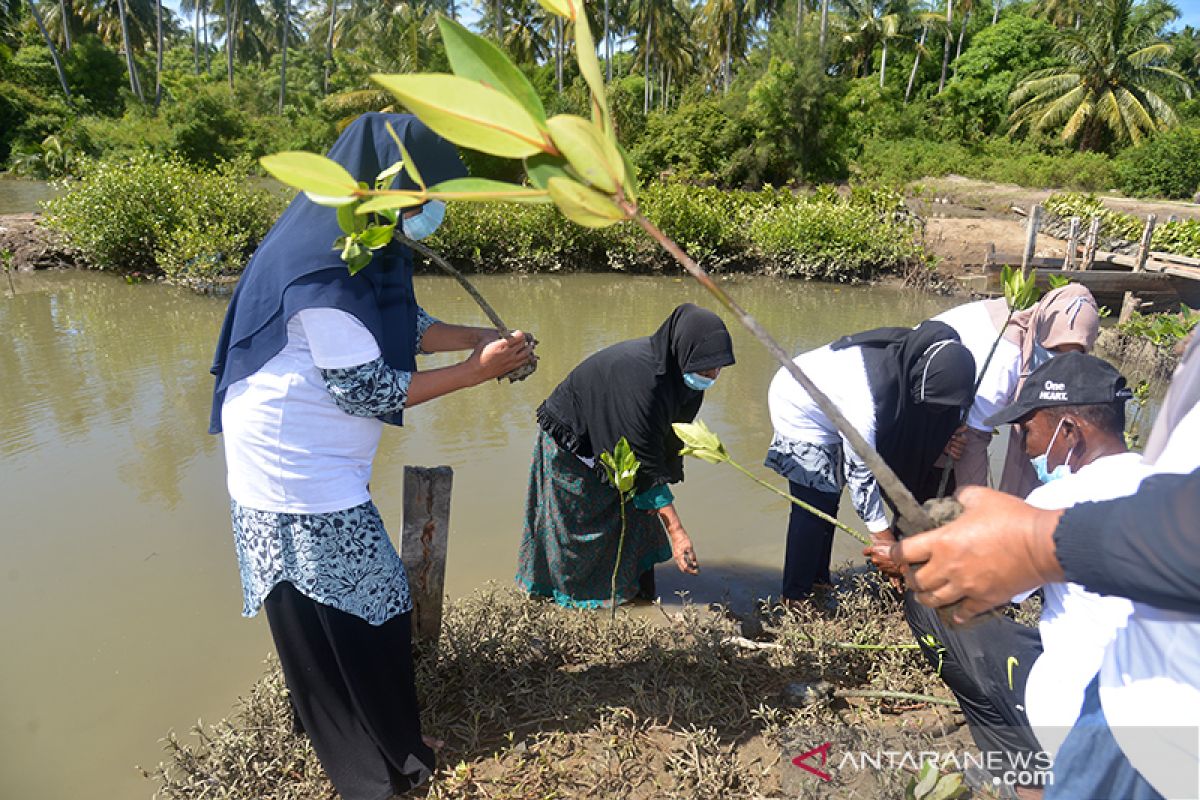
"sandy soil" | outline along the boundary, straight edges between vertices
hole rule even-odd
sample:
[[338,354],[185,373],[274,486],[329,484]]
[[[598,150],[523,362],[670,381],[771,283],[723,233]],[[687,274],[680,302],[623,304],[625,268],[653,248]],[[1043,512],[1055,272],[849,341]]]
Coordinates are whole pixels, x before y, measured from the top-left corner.
[[[982,264],[989,245],[994,244],[999,253],[1020,253],[1024,248],[1026,219],[1012,210],[1014,206],[1026,211],[1035,203],[1043,202],[1052,194],[1052,190],[1036,190],[1009,184],[996,184],[953,176],[926,179],[915,184],[923,190],[914,197],[909,205],[926,220],[926,245],[929,251],[941,260],[939,271],[950,274],[972,273]],[[1100,199],[1113,210],[1143,216],[1154,212],[1161,221],[1174,216],[1183,219],[1200,219],[1200,205],[1178,201],[1150,201],[1126,198],[1106,193]],[[1065,241],[1050,236],[1039,235],[1035,255],[1047,257],[1064,257]]]

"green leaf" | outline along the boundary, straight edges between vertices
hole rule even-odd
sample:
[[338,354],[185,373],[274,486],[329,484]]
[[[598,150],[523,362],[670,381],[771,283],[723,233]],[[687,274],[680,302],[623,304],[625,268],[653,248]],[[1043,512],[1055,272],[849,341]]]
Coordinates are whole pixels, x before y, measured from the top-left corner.
[[679,455],[696,457],[713,464],[721,463],[729,460],[728,454],[717,434],[710,430],[701,419],[693,423],[673,423],[672,427],[676,435],[684,445]]
[[428,199],[424,193],[395,191],[373,197],[362,202],[357,208],[357,214],[365,214],[373,212],[381,212],[392,209],[405,208],[421,205]]
[[636,203],[637,199],[637,171],[624,147],[618,141],[615,145],[623,161],[624,167],[624,178],[623,187],[626,197],[631,201]]
[[922,765],[912,792],[913,796],[921,800],[929,793],[938,782],[939,776],[936,766],[933,761],[924,761]]
[[569,165],[566,158],[540,153],[525,159],[525,165],[526,173],[532,185],[539,189],[547,189],[549,178],[556,177],[571,180],[577,180],[578,176],[569,171]]
[[349,234],[353,234],[360,231],[364,228],[366,223],[365,219],[355,213],[355,206],[351,204],[341,206],[337,208],[337,219],[339,226],[344,233]]
[[607,194],[614,194],[624,181],[624,162],[619,152],[592,123],[580,117],[572,115],[557,115],[548,120],[548,129],[556,147],[580,176],[594,187]]
[[330,196],[315,194],[311,192],[304,192],[305,196],[314,203],[321,206],[338,208],[355,203],[360,198],[356,195],[340,196]]
[[288,151],[261,157],[259,162],[267,172],[283,183],[311,194],[327,198],[344,198],[354,196],[358,190],[358,183],[345,168],[336,162],[323,156],[303,151]]
[[397,75],[373,74],[372,79],[395,96],[434,131],[455,144],[505,158],[524,158],[538,152],[549,152],[550,148],[539,126],[527,111],[508,95],[472,80],[448,74],[419,74]]
[[390,122],[386,122],[386,128],[401,152],[401,162],[404,169],[414,183],[422,189],[426,188],[425,182],[418,170],[414,161],[400,138],[396,133]]
[[962,775],[959,773],[950,773],[942,777],[930,793],[926,796],[925,800],[951,800],[959,797],[966,793],[962,781]]
[[383,226],[373,226],[368,228],[359,235],[359,240],[362,245],[372,250],[378,249],[388,244],[392,241],[395,227],[395,224]]
[[591,95],[594,119],[609,136],[613,136],[606,96],[606,89],[596,52],[595,43],[585,14],[582,13],[572,17],[575,27],[576,54],[581,73],[588,85]]
[[623,435],[614,446],[612,453],[606,452],[601,453],[600,459],[605,468],[612,483],[623,496],[633,489],[637,473],[640,467],[640,463],[626,439]]
[[1071,283],[1071,279],[1063,275],[1050,275],[1048,278],[1048,284],[1052,290],[1069,285]]
[[525,75],[513,64],[506,54],[487,39],[471,32],[457,22],[439,14],[438,23],[451,68],[457,76],[480,82],[503,92],[517,102],[544,129],[546,114],[540,97]]
[[626,218],[620,208],[609,198],[572,180],[557,177],[548,179],[548,189],[550,196],[565,216],[580,225],[591,228],[603,228],[621,221]]
[[568,0],[538,0],[539,4],[548,11],[558,16],[564,17],[572,21],[575,17],[575,10],[573,4]]
[[[394,163],[384,170],[380,172],[376,178],[374,186],[376,190],[385,190],[389,188],[392,180],[404,167],[404,158]],[[389,122],[388,129],[391,127]]]
[[533,204],[542,204],[551,202],[550,194],[545,190],[489,179],[467,177],[447,180],[428,189],[430,198],[446,200],[468,200],[472,201],[493,200]]

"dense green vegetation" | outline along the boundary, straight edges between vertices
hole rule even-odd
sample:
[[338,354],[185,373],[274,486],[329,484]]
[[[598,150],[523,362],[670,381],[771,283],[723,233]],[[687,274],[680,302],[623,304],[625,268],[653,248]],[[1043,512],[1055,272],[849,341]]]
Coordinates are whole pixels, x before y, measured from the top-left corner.
[[[596,0],[587,5],[607,70],[610,96],[622,137],[644,175],[667,172],[693,183],[745,188],[868,177],[893,182],[948,172],[1026,184],[1185,197],[1196,192],[1200,105],[1188,99],[1200,69],[1200,31],[1169,27],[1177,12],[1162,0],[928,0]],[[87,158],[150,152],[204,165],[286,149],[324,149],[341,123],[360,111],[390,107],[391,97],[372,86],[369,73],[446,69],[433,15],[459,15],[502,44],[531,77],[551,112],[581,111],[587,95],[567,50],[572,43],[534,0],[479,0],[470,12],[453,0],[392,0],[374,5],[339,0],[185,0],[183,19],[151,2],[0,2],[0,164],[31,175],[76,174]],[[491,175],[511,168],[482,156],[469,156],[474,172]]]
[[[1063,220],[1079,216],[1085,229],[1093,218],[1101,219],[1100,235],[1102,239],[1112,242],[1134,243],[1139,240],[1145,225],[1145,220],[1132,214],[1127,214],[1109,209],[1095,196],[1072,193],[1058,193],[1047,199],[1044,207],[1051,217]],[[1151,243],[1154,250],[1192,257],[1200,257],[1200,221],[1188,219],[1162,222],[1155,228]]]

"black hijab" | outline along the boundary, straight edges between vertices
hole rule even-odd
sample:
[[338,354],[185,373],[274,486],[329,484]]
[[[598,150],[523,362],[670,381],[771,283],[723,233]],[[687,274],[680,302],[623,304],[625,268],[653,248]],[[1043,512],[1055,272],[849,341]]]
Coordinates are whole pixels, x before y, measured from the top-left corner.
[[[221,432],[221,408],[228,386],[254,373],[281,351],[287,341],[287,322],[300,310],[317,307],[338,308],[353,315],[366,326],[379,344],[384,362],[398,370],[415,371],[416,302],[412,285],[412,259],[409,249],[395,242],[375,252],[370,264],[352,277],[332,244],[341,235],[335,209],[317,205],[300,192],[274,224],[250,260],[231,299],[221,331],[211,371],[215,378],[209,433]],[[360,116],[345,129],[327,155],[344,167],[358,180],[372,183],[380,171],[400,160],[400,151],[385,127],[389,121],[429,185],[467,174],[455,148],[411,115],[371,113]],[[391,188],[416,189],[415,185],[402,170]],[[400,411],[382,418],[386,423],[401,424],[402,415]]]
[[722,320],[714,313],[689,303],[679,306],[652,336],[624,341],[593,354],[577,366],[537,410],[539,424],[562,448],[588,459],[610,451],[623,435],[641,462],[636,487],[639,493],[660,484],[679,482],[683,478],[681,444],[670,426],[675,422],[692,422],[701,407],[704,393],[686,387],[682,375],[735,364],[731,338]]
[[833,351],[857,345],[861,348],[876,413],[876,449],[905,485],[916,492],[931,472],[933,465],[958,426],[962,410],[971,402],[975,375],[974,359],[951,327],[939,321],[927,321],[914,328],[880,328],[845,337],[831,344]]

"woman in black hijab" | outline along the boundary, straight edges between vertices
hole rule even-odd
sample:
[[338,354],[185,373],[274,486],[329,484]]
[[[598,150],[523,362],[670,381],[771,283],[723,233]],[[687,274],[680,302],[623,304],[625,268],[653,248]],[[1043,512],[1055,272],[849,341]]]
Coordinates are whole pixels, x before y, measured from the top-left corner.
[[[275,224],[250,261],[229,304],[212,369],[215,379],[210,431],[224,435],[233,528],[247,617],[265,608],[295,714],[339,795],[346,800],[380,800],[422,783],[435,769],[434,752],[421,733],[410,644],[411,598],[404,569],[370,497],[368,482],[384,423],[400,425],[405,408],[509,372],[528,361],[532,351],[520,332],[503,341],[494,330],[444,324],[424,313],[413,294],[411,252],[396,242],[376,251],[371,263],[353,277],[331,246],[339,231],[335,212],[299,194]],[[328,154],[359,180],[373,182],[380,171],[398,161],[401,153],[386,128],[389,122],[430,183],[466,175],[455,149],[410,115],[367,114],[352,122]],[[437,203],[406,213],[402,228],[411,239],[427,234],[442,220]],[[417,353],[470,350],[470,357],[454,366],[418,372]],[[403,175],[397,188],[415,188]]]
[[[975,361],[952,328],[942,322],[928,321],[915,328],[882,328],[860,333],[798,356],[795,361],[831,400],[912,491],[923,485],[958,424],[960,412],[971,399]],[[765,464],[789,480],[792,495],[831,515],[836,515],[843,484],[848,484],[854,507],[877,543],[893,542],[882,495],[873,475],[803,388],[782,368],[773,380],[767,395],[775,433]],[[806,598],[815,584],[828,584],[834,526],[793,505],[789,522],[782,592],[785,601]]]
[[698,566],[690,540],[676,513],[668,484],[683,481],[682,445],[670,425],[693,420],[721,369],[734,363],[731,337],[718,315],[691,304],[680,305],[652,336],[617,343],[587,358],[567,376],[536,411],[540,429],[531,468],[524,534],[519,553],[517,582],[531,594],[550,598],[567,607],[594,608],[609,604],[620,535],[620,501],[598,458],[625,437],[640,462],[617,578],[616,602],[621,603],[639,596],[653,598],[653,564],[673,559],[682,573],[697,574]]

